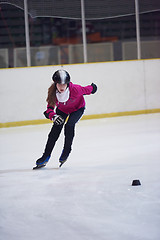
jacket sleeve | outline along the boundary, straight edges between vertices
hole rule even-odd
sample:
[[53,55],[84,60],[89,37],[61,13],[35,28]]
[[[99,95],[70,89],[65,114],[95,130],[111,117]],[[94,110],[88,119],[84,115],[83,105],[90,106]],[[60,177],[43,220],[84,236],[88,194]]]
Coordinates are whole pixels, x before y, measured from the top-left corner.
[[90,95],[92,93],[93,89],[94,88],[90,85],[84,87],[79,85],[77,85],[76,90],[77,90],[77,94],[82,95]]
[[47,106],[47,110],[43,113],[46,118],[52,120],[53,116],[57,113],[54,112],[54,108],[48,105]]

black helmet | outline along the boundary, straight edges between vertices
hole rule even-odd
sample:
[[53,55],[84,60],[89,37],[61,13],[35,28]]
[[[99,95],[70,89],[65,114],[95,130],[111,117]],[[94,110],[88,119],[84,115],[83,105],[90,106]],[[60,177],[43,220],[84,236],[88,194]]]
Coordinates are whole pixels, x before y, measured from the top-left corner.
[[70,76],[68,72],[64,70],[58,70],[53,74],[52,79],[55,83],[64,84],[69,84],[70,80]]

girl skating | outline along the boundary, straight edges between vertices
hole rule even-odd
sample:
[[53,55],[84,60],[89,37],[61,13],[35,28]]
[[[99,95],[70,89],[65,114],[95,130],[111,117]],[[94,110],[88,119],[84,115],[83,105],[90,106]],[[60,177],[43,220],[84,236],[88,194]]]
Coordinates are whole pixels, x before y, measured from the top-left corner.
[[[55,145],[55,144],[59,137],[64,125],[64,133],[65,137],[64,142],[64,146],[61,155],[59,159],[60,164],[60,168],[65,161],[66,161],[71,151],[72,147],[73,140],[75,133],[75,125],[83,115],[85,108],[85,101],[83,95],[87,95],[94,94],[97,90],[97,86],[93,83],[90,85],[83,87],[79,85],[73,84],[70,80],[70,76],[68,72],[64,70],[59,70],[54,73],[52,77],[53,83],[48,90],[48,94],[47,101],[48,102],[47,109],[44,113],[45,117],[53,121],[53,125],[48,137],[44,152],[41,158],[36,161],[36,168],[39,168],[45,166],[49,160],[51,156],[52,151]],[[65,122],[67,117],[68,117],[66,124]]]

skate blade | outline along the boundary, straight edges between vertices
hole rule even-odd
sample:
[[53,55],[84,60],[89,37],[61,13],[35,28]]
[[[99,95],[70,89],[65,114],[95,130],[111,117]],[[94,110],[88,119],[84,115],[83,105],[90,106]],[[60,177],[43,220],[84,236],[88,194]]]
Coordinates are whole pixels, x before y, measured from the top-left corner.
[[33,170],[39,169],[45,167],[47,165],[44,164],[42,165],[38,165],[34,167],[33,166]]
[[60,163],[59,168],[64,164],[62,163]]
[[64,164],[67,160],[65,161],[60,163],[59,168]]

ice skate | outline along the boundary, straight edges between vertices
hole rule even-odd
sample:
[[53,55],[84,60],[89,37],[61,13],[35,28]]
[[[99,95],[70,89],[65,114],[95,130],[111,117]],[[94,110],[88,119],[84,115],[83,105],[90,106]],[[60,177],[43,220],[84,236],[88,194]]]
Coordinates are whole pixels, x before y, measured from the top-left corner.
[[68,151],[64,150],[63,151],[61,155],[59,160],[60,164],[59,167],[61,167],[67,160],[71,150]]
[[43,156],[36,161],[36,166],[32,168],[34,169],[32,170],[38,169],[44,167],[45,167],[48,162],[50,158],[50,156],[47,157]]

